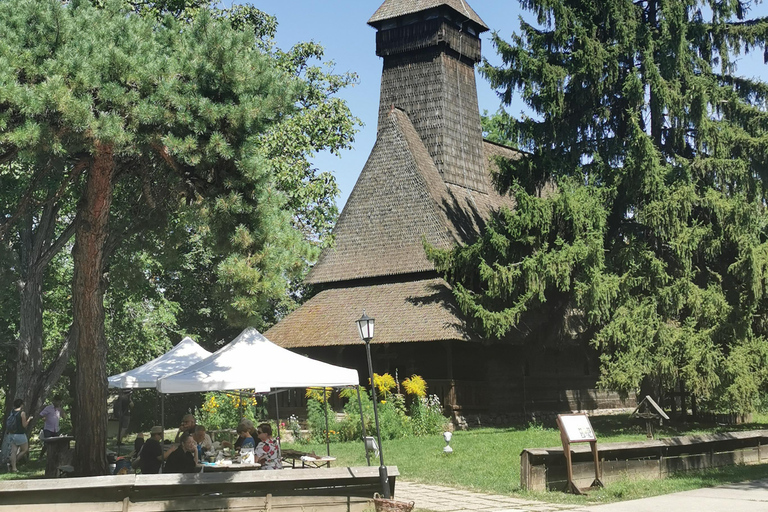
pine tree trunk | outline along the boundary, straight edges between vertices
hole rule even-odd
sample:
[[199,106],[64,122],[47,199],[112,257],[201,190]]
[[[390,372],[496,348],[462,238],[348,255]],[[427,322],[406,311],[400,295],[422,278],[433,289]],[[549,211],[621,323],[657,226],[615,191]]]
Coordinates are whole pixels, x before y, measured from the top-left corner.
[[102,475],[107,474],[106,446],[107,420],[106,342],[104,335],[104,291],[103,280],[105,244],[107,240],[109,213],[113,192],[113,168],[112,147],[97,143],[93,164],[90,169],[84,194],[77,208],[79,217],[73,254],[74,264],[73,291],[73,327],[76,338],[76,378],[77,388],[75,416],[76,430],[74,465],[75,473],[81,476]]

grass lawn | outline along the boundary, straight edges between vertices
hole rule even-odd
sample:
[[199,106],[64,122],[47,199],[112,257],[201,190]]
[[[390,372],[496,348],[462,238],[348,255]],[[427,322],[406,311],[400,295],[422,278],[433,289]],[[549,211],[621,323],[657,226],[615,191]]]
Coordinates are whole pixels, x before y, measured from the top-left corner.
[[[605,489],[593,492],[586,496],[575,496],[558,492],[527,492],[520,489],[520,453],[523,449],[560,446],[558,429],[533,425],[526,428],[487,428],[454,432],[451,443],[454,453],[447,457],[443,453],[444,442],[441,435],[426,437],[384,441],[385,464],[398,466],[402,479],[468,489],[483,492],[511,495],[522,498],[551,502],[580,504],[613,502],[741,481],[768,478],[768,464],[755,466],[737,466],[721,470],[688,474],[663,480],[637,480],[612,483]],[[645,440],[645,426],[632,425],[626,415],[591,417],[598,439],[598,448],[601,443]],[[663,426],[658,432],[658,437],[664,437],[743,430],[768,429],[768,415],[757,415],[753,423],[746,425],[719,427],[692,425]],[[337,458],[336,466],[357,466],[367,464],[361,442],[353,443],[335,443],[330,446],[331,454]],[[42,477],[45,462],[36,460],[39,448],[33,444],[32,459],[21,466],[19,474],[0,474],[0,480]],[[284,448],[325,454],[325,445],[283,443]],[[378,467],[378,458],[371,463]],[[132,438],[125,441],[131,447]]]
[[[520,488],[520,454],[524,448],[539,448],[560,446],[559,430],[531,425],[526,428],[487,428],[454,432],[451,443],[454,453],[447,457],[441,452],[445,444],[441,436],[383,441],[386,466],[397,465],[402,479],[423,483],[443,485],[483,492],[513,495],[523,498],[552,502],[573,503],[602,503],[639,498],[740,481],[768,478],[768,464],[755,466],[738,466],[716,471],[708,471],[660,480],[636,480],[613,483],[603,490],[592,492],[586,496],[575,496],[558,492],[527,492]],[[632,425],[626,414],[590,418],[598,438],[598,450],[600,443],[634,441],[642,441],[646,439],[644,426]],[[660,428],[657,437],[664,437],[743,430],[768,429],[768,415],[756,416],[756,422],[746,425],[719,427],[690,425]],[[362,443],[335,443],[329,447],[339,466],[366,465]],[[284,443],[284,447],[324,454],[326,449],[324,445]],[[378,466],[378,460],[371,460],[372,465]]]

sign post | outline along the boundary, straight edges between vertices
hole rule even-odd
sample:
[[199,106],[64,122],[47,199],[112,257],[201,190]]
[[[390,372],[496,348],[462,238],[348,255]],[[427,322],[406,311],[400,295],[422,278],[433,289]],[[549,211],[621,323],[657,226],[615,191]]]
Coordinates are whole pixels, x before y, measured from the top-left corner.
[[565,491],[579,495],[583,494],[574,481],[573,473],[571,447],[571,443],[589,442],[594,459],[595,473],[595,479],[589,488],[600,487],[605,487],[600,480],[597,441],[594,431],[586,414],[559,414],[557,420],[566,461],[568,482]]

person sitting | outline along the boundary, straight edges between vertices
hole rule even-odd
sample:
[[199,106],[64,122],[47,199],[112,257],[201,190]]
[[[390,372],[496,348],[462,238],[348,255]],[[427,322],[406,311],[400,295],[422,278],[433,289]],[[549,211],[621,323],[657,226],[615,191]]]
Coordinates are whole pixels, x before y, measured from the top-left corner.
[[256,448],[256,444],[248,424],[241,422],[237,427],[236,432],[238,433],[240,444],[240,450],[244,449],[249,447],[254,449]]
[[159,473],[162,466],[163,456],[163,449],[161,442],[164,432],[162,426],[153,426],[150,432],[150,437],[143,445],[138,455],[140,459],[141,474],[155,474]]
[[[242,427],[248,429],[255,443],[258,444],[258,442],[255,438],[256,434],[256,429],[254,426],[252,421],[247,419],[242,419],[238,424],[237,429]],[[244,438],[242,437],[238,437],[233,444],[226,440],[222,442],[222,447],[228,448],[231,447],[236,451],[240,449]]]
[[196,425],[193,437],[197,446],[197,453],[199,462],[203,461],[207,455],[213,453],[214,450],[212,441],[210,437],[206,432],[205,426],[201,425]]
[[255,454],[256,460],[262,465],[261,469],[270,470],[282,469],[281,456],[280,448],[278,443],[272,436],[272,429],[270,424],[266,423],[261,423],[257,429],[257,434],[258,438],[261,442],[256,449]]
[[185,433],[181,436],[180,443],[180,447],[172,452],[167,458],[163,472],[166,473],[193,473],[198,471],[197,453],[196,444],[193,437],[189,433]]
[[195,431],[196,423],[196,417],[192,414],[187,414],[183,416],[183,417],[177,434],[175,438],[174,443],[180,442],[180,438],[184,433],[188,433],[190,435],[194,435]]

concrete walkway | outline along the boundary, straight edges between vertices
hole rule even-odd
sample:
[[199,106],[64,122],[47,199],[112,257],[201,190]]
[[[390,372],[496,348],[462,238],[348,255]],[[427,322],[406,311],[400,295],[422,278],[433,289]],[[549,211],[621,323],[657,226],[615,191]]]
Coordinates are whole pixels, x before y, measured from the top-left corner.
[[415,501],[415,510],[425,510],[437,512],[557,512],[565,511],[580,512],[768,512],[768,480],[763,480],[725,485],[712,488],[706,488],[654,497],[603,505],[595,505],[585,506],[537,502],[505,496],[466,491],[443,486],[419,484],[398,480],[396,487],[396,499],[400,501]]

